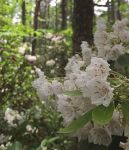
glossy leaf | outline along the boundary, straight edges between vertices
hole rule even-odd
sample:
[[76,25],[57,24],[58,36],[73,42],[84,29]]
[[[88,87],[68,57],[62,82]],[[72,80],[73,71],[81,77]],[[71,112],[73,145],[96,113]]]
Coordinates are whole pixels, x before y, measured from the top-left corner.
[[114,109],[114,104],[112,103],[107,107],[103,107],[105,106],[101,105],[95,108],[92,113],[92,119],[97,123],[103,125],[109,123],[111,121]]
[[129,125],[129,101],[125,101],[127,102],[123,102],[121,105],[122,107],[123,116],[124,114],[125,119]]
[[82,116],[72,122],[69,126],[65,128],[60,130],[59,133],[71,133],[75,132],[81,128],[86,124],[92,119],[92,110],[88,112]]
[[68,91],[64,92],[65,95],[70,96],[82,96],[82,92],[79,90],[76,90],[72,91]]

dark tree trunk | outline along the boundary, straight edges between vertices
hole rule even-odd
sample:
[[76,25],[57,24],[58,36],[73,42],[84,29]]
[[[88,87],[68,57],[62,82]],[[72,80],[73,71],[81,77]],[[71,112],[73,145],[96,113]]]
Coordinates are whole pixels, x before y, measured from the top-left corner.
[[67,27],[67,0],[62,0],[61,3],[61,10],[62,20],[61,25],[61,29],[66,29]]
[[[25,0],[23,0],[22,3],[21,10],[22,8],[22,13],[21,20],[23,25],[26,25],[26,5]],[[27,41],[26,40],[24,36],[23,38],[23,42]]]
[[70,0],[69,3],[70,7],[69,5],[69,24],[71,25],[72,24],[73,14],[73,0]]
[[[40,6],[41,0],[36,0],[36,3],[34,15],[34,22],[33,27],[35,32],[37,29],[38,29],[38,18],[40,10]],[[34,33],[34,34],[32,42],[32,55],[35,55],[36,41],[36,33]]]
[[111,0],[111,22],[114,23],[115,19],[115,4],[114,0]]
[[109,24],[111,20],[110,14],[111,12],[111,6],[109,0],[107,0],[107,20]]
[[47,17],[48,19],[47,24],[47,28],[49,28],[50,16],[50,3],[48,4]]
[[80,49],[80,45],[82,41],[86,41],[90,44],[94,43],[93,42],[93,25],[94,11],[94,7],[93,0],[74,0],[74,4],[73,17],[73,21],[72,26],[73,24],[73,53],[77,53],[81,51]]
[[121,1],[122,0],[117,0],[117,19],[121,20],[122,19],[120,11]]
[[50,5],[50,0],[42,0],[40,8],[40,16],[38,16],[42,19],[40,20],[39,21],[38,27],[42,29],[44,28],[45,29],[49,28],[49,22],[50,16],[49,15],[50,7],[49,9]]
[[25,25],[26,23],[26,5],[25,0],[23,0],[22,3],[22,24]]
[[58,7],[57,0],[56,0],[55,13],[56,13],[55,16],[55,28],[57,31],[58,27]]

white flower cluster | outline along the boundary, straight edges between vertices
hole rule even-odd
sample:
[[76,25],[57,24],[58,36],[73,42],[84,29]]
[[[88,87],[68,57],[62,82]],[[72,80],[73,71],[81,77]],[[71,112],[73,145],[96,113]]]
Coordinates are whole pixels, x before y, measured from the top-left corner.
[[46,66],[50,67],[54,66],[56,62],[54,61],[56,60],[51,59],[47,61],[46,62]]
[[4,118],[7,122],[9,125],[9,126],[13,127],[17,127],[17,125],[22,123],[23,121],[24,123],[24,113],[22,112],[20,113],[16,110],[12,110],[11,108],[7,108],[5,112],[5,114]]
[[45,100],[48,96],[52,95],[52,92],[51,85],[47,80],[44,75],[44,74],[40,69],[36,68],[36,71],[39,77],[39,78],[32,83],[32,86],[37,89],[37,93],[39,97],[41,100]]
[[129,26],[129,21],[126,19],[122,19],[124,20],[118,21],[113,25],[112,32],[107,32],[106,23],[105,24],[104,20],[99,20],[97,23],[97,29],[95,33],[94,38],[95,45],[98,51],[98,56],[103,58],[107,60],[113,60],[113,61],[117,60],[119,56],[125,53],[127,48],[126,47],[128,43],[129,45],[129,29],[128,24]]
[[121,136],[123,135],[123,129],[121,120],[119,112],[115,111],[113,117],[112,121],[107,125],[106,124],[103,128],[95,124],[94,126],[95,126],[89,133],[88,139],[90,143],[91,142],[95,144],[109,146],[112,141],[112,135]]
[[32,55],[27,54],[26,53],[25,58],[28,62],[35,62],[37,60],[36,56],[32,56]]
[[[107,32],[106,25],[102,19],[97,22],[97,30],[94,36],[95,47],[97,48],[97,54],[93,53],[87,42],[83,41],[81,45],[82,53],[82,59],[78,54],[69,59],[67,64],[65,68],[66,74],[65,79],[64,77],[64,82],[60,82],[56,80],[49,82],[44,75],[44,73],[39,69],[35,69],[39,76],[39,78],[33,82],[33,87],[36,88],[38,95],[41,100],[48,101],[48,97],[54,96],[56,99],[57,109],[61,114],[64,120],[64,124],[67,126],[74,120],[81,116],[95,107],[101,105],[108,107],[112,101],[113,97],[113,89],[107,79],[109,75],[110,70],[109,65],[107,61],[112,59],[113,61],[117,60],[119,56],[125,53],[126,45],[129,41],[126,39],[129,39],[129,34],[128,21],[126,20],[119,21],[114,24],[112,32]],[[112,135],[122,136],[123,130],[121,123],[122,122],[120,117],[121,115],[117,110],[113,116],[112,121],[108,124],[104,126],[100,126],[93,122],[90,122],[81,129],[71,136],[77,136],[79,139],[86,138],[91,142],[95,144],[104,145],[108,146],[112,140]]]
[[19,53],[24,55],[27,49],[30,49],[27,44],[28,43],[23,43],[25,44],[21,44],[21,45],[18,49],[18,51]]
[[35,127],[32,127],[32,126],[28,124],[26,127],[26,131],[29,133],[37,133],[38,131],[39,130]]
[[[102,59],[103,58],[94,57],[91,55],[91,51],[87,43],[83,42],[81,46],[82,48],[82,58],[78,55],[76,55],[69,59],[67,66],[65,68],[66,72],[66,76],[63,83],[56,80],[54,80],[50,82],[45,78],[44,73],[39,69],[35,69],[38,74],[39,78],[35,80],[32,84],[35,89],[36,87],[37,93],[38,95],[41,100],[47,101],[49,97],[53,95],[57,98],[56,102],[58,111],[61,112],[62,116],[64,120],[64,124],[67,126],[70,123],[75,119],[76,119],[80,116],[89,111],[96,106],[101,105],[108,107],[112,100],[113,96],[113,90],[110,85],[108,81],[107,83],[107,79],[110,70],[109,65],[106,60]],[[86,126],[72,136],[77,136],[79,139],[88,137],[89,141],[90,142],[91,142],[99,144],[109,144],[110,142],[102,142],[103,137],[101,135],[101,138],[96,142],[95,140],[100,135],[98,134],[97,133],[95,139],[94,139],[90,138],[90,134],[91,135],[98,131],[94,126],[94,125],[90,123],[86,125]],[[71,92],[73,91],[80,91],[80,95],[71,96],[64,93]],[[106,132],[105,128],[99,127],[99,130],[102,130],[102,133]],[[106,137],[109,141],[111,141],[111,135],[107,138],[105,134],[105,139],[106,141]]]

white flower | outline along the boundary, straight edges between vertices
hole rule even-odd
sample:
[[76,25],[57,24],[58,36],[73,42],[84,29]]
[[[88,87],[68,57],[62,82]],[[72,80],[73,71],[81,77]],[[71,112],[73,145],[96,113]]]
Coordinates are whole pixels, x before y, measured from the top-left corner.
[[112,141],[112,140],[111,136],[108,131],[103,128],[93,128],[90,132],[88,136],[88,140],[91,144],[92,143],[100,145],[109,146]]
[[44,79],[45,79],[44,72],[42,72],[40,68],[35,67],[35,70],[39,77],[43,78]]
[[26,128],[27,131],[30,132],[33,130],[33,129],[31,125],[27,125]]
[[6,145],[5,147],[2,143],[2,145],[0,145],[0,150],[7,150]]
[[101,104],[107,107],[111,103],[113,96],[113,88],[110,87],[109,83],[104,80],[103,80],[99,78],[95,78],[93,79],[87,83],[87,92],[88,90],[87,94],[91,99],[91,103],[97,105],[101,105]]
[[121,31],[119,35],[120,40],[123,42],[128,43],[129,41],[129,31],[124,30],[126,31]]
[[109,132],[110,130],[111,135],[122,136],[124,131],[123,126],[122,128],[122,124],[123,114],[121,117],[121,113],[117,110],[116,109],[113,113],[112,121],[105,127],[108,128]]
[[46,62],[46,66],[49,66],[50,67],[55,65],[55,61],[52,59],[51,59]]
[[35,62],[37,60],[36,56],[28,55],[26,53],[25,58],[26,60],[30,62]]
[[118,59],[120,55],[124,54],[124,48],[121,44],[117,44],[112,47],[113,48],[108,49],[105,56],[106,60],[117,60]]
[[87,75],[89,79],[96,78],[94,77],[99,77],[105,79],[106,80],[109,74],[110,68],[109,69],[109,64],[104,59],[95,57],[92,57],[91,62],[91,63],[86,69]]
[[64,83],[64,91],[71,91],[76,90],[76,86],[73,80],[65,80]]
[[60,111],[64,120],[65,125],[67,125],[73,121],[75,119],[76,119],[85,113],[89,111],[93,108],[94,108],[94,105],[92,105],[90,100],[87,98],[83,98],[82,96],[78,96],[72,97],[61,94],[56,96],[58,97],[57,104],[57,106],[59,113]]
[[37,134],[38,130],[36,127],[34,127],[30,126],[32,125],[27,125],[26,127],[26,131],[29,132],[33,133],[36,132]]
[[80,71],[80,69],[83,65],[85,63],[82,63],[82,60],[79,55],[76,55],[74,56],[68,60],[68,62],[65,68],[66,74],[67,75],[69,75],[71,73],[77,72],[76,73]]
[[63,85],[59,82],[57,80],[53,80],[52,82],[52,86],[51,84],[53,92],[55,95],[60,94],[63,92]]
[[110,38],[109,33],[108,33],[105,31],[96,31],[94,35],[94,41],[96,48],[97,46],[98,51],[98,55],[99,57],[103,57],[103,51],[102,51],[104,46],[110,44]]
[[3,135],[5,134],[0,134],[0,144],[2,144],[6,142],[9,138],[10,137]]
[[102,19],[97,20],[96,26],[97,30],[101,31],[105,31],[106,29],[106,21],[105,20],[101,18]]
[[64,120],[64,124],[67,125],[72,122],[75,117],[75,114],[74,109],[71,104],[70,105],[68,98],[69,100],[68,96],[61,94],[62,95],[58,95],[57,107],[59,112],[61,112],[62,116]]
[[17,126],[17,124],[13,122],[16,121],[20,124],[24,121],[24,114],[22,113],[17,112],[19,111],[13,110],[11,108],[7,108],[5,112],[5,114],[4,118],[10,126],[15,127]]
[[125,30],[127,30],[128,29],[127,24],[128,26],[129,22],[127,19],[123,19],[120,21],[121,20],[116,21],[114,25],[113,24],[113,29],[116,34],[117,34],[122,31]]
[[25,52],[27,48],[27,43],[22,44],[18,49],[18,52],[22,54],[25,54]]
[[80,72],[80,73],[76,75],[75,84],[78,88],[82,89],[86,87],[86,84],[88,80],[87,73],[83,71]]
[[37,91],[37,93],[40,99],[42,100],[46,100],[48,96],[52,95],[53,93],[51,85],[47,80],[44,75],[44,74],[40,69],[36,69],[37,74],[38,72],[39,78],[34,81],[33,81],[32,85]]
[[88,65],[89,65],[91,60],[92,52],[92,51],[89,47],[88,43],[85,41],[83,41],[81,45],[82,52],[83,60],[87,66]]

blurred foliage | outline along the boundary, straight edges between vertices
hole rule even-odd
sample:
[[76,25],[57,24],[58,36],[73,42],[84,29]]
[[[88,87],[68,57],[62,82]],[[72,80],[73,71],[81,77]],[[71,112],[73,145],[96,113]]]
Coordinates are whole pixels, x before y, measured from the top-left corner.
[[[0,109],[0,131],[6,138],[3,144],[9,143],[8,150],[32,150],[39,149],[42,147],[48,146],[46,147],[51,150],[57,149],[60,150],[66,150],[70,149],[71,140],[65,137],[60,134],[58,134],[59,128],[63,126],[61,116],[53,109],[53,105],[49,107],[40,101],[35,92],[32,86],[32,81],[36,78],[35,71],[35,66],[40,67],[46,71],[45,74],[50,74],[51,69],[55,69],[56,73],[49,76],[54,77],[59,74],[60,76],[64,74],[64,70],[60,69],[62,59],[65,60],[65,63],[67,62],[67,58],[70,52],[69,51],[68,39],[65,41],[62,33],[57,33],[53,32],[53,38],[62,37],[59,43],[56,40],[54,41],[46,38],[45,35],[51,31],[43,30],[34,31],[29,21],[32,20],[32,16],[28,15],[27,18],[27,22],[26,27],[19,22],[15,24],[13,18],[16,18],[15,14],[21,7],[21,1],[8,1],[0,1],[0,59],[1,57],[0,66],[0,102],[1,102]],[[23,112],[25,117],[24,122],[20,124],[16,127],[10,127],[4,118],[5,112],[7,108],[11,108],[19,112]],[[38,55],[40,56],[37,62],[30,62],[25,59],[25,54],[31,54],[31,44],[33,37],[34,32],[37,36],[37,46],[36,50]],[[57,58],[54,68],[46,67],[46,61],[52,59]],[[25,39],[27,47],[26,47],[24,55],[20,53],[19,50],[24,47],[23,39]],[[32,3],[27,2],[27,15],[32,9]],[[32,133],[27,131],[27,125],[32,125],[30,126],[36,130]],[[51,51],[48,47],[48,45],[52,46]],[[64,49],[61,52],[60,49]],[[64,34],[69,34],[68,32]],[[63,64],[62,69],[63,67],[65,64]],[[38,45],[42,45],[39,47]]]

